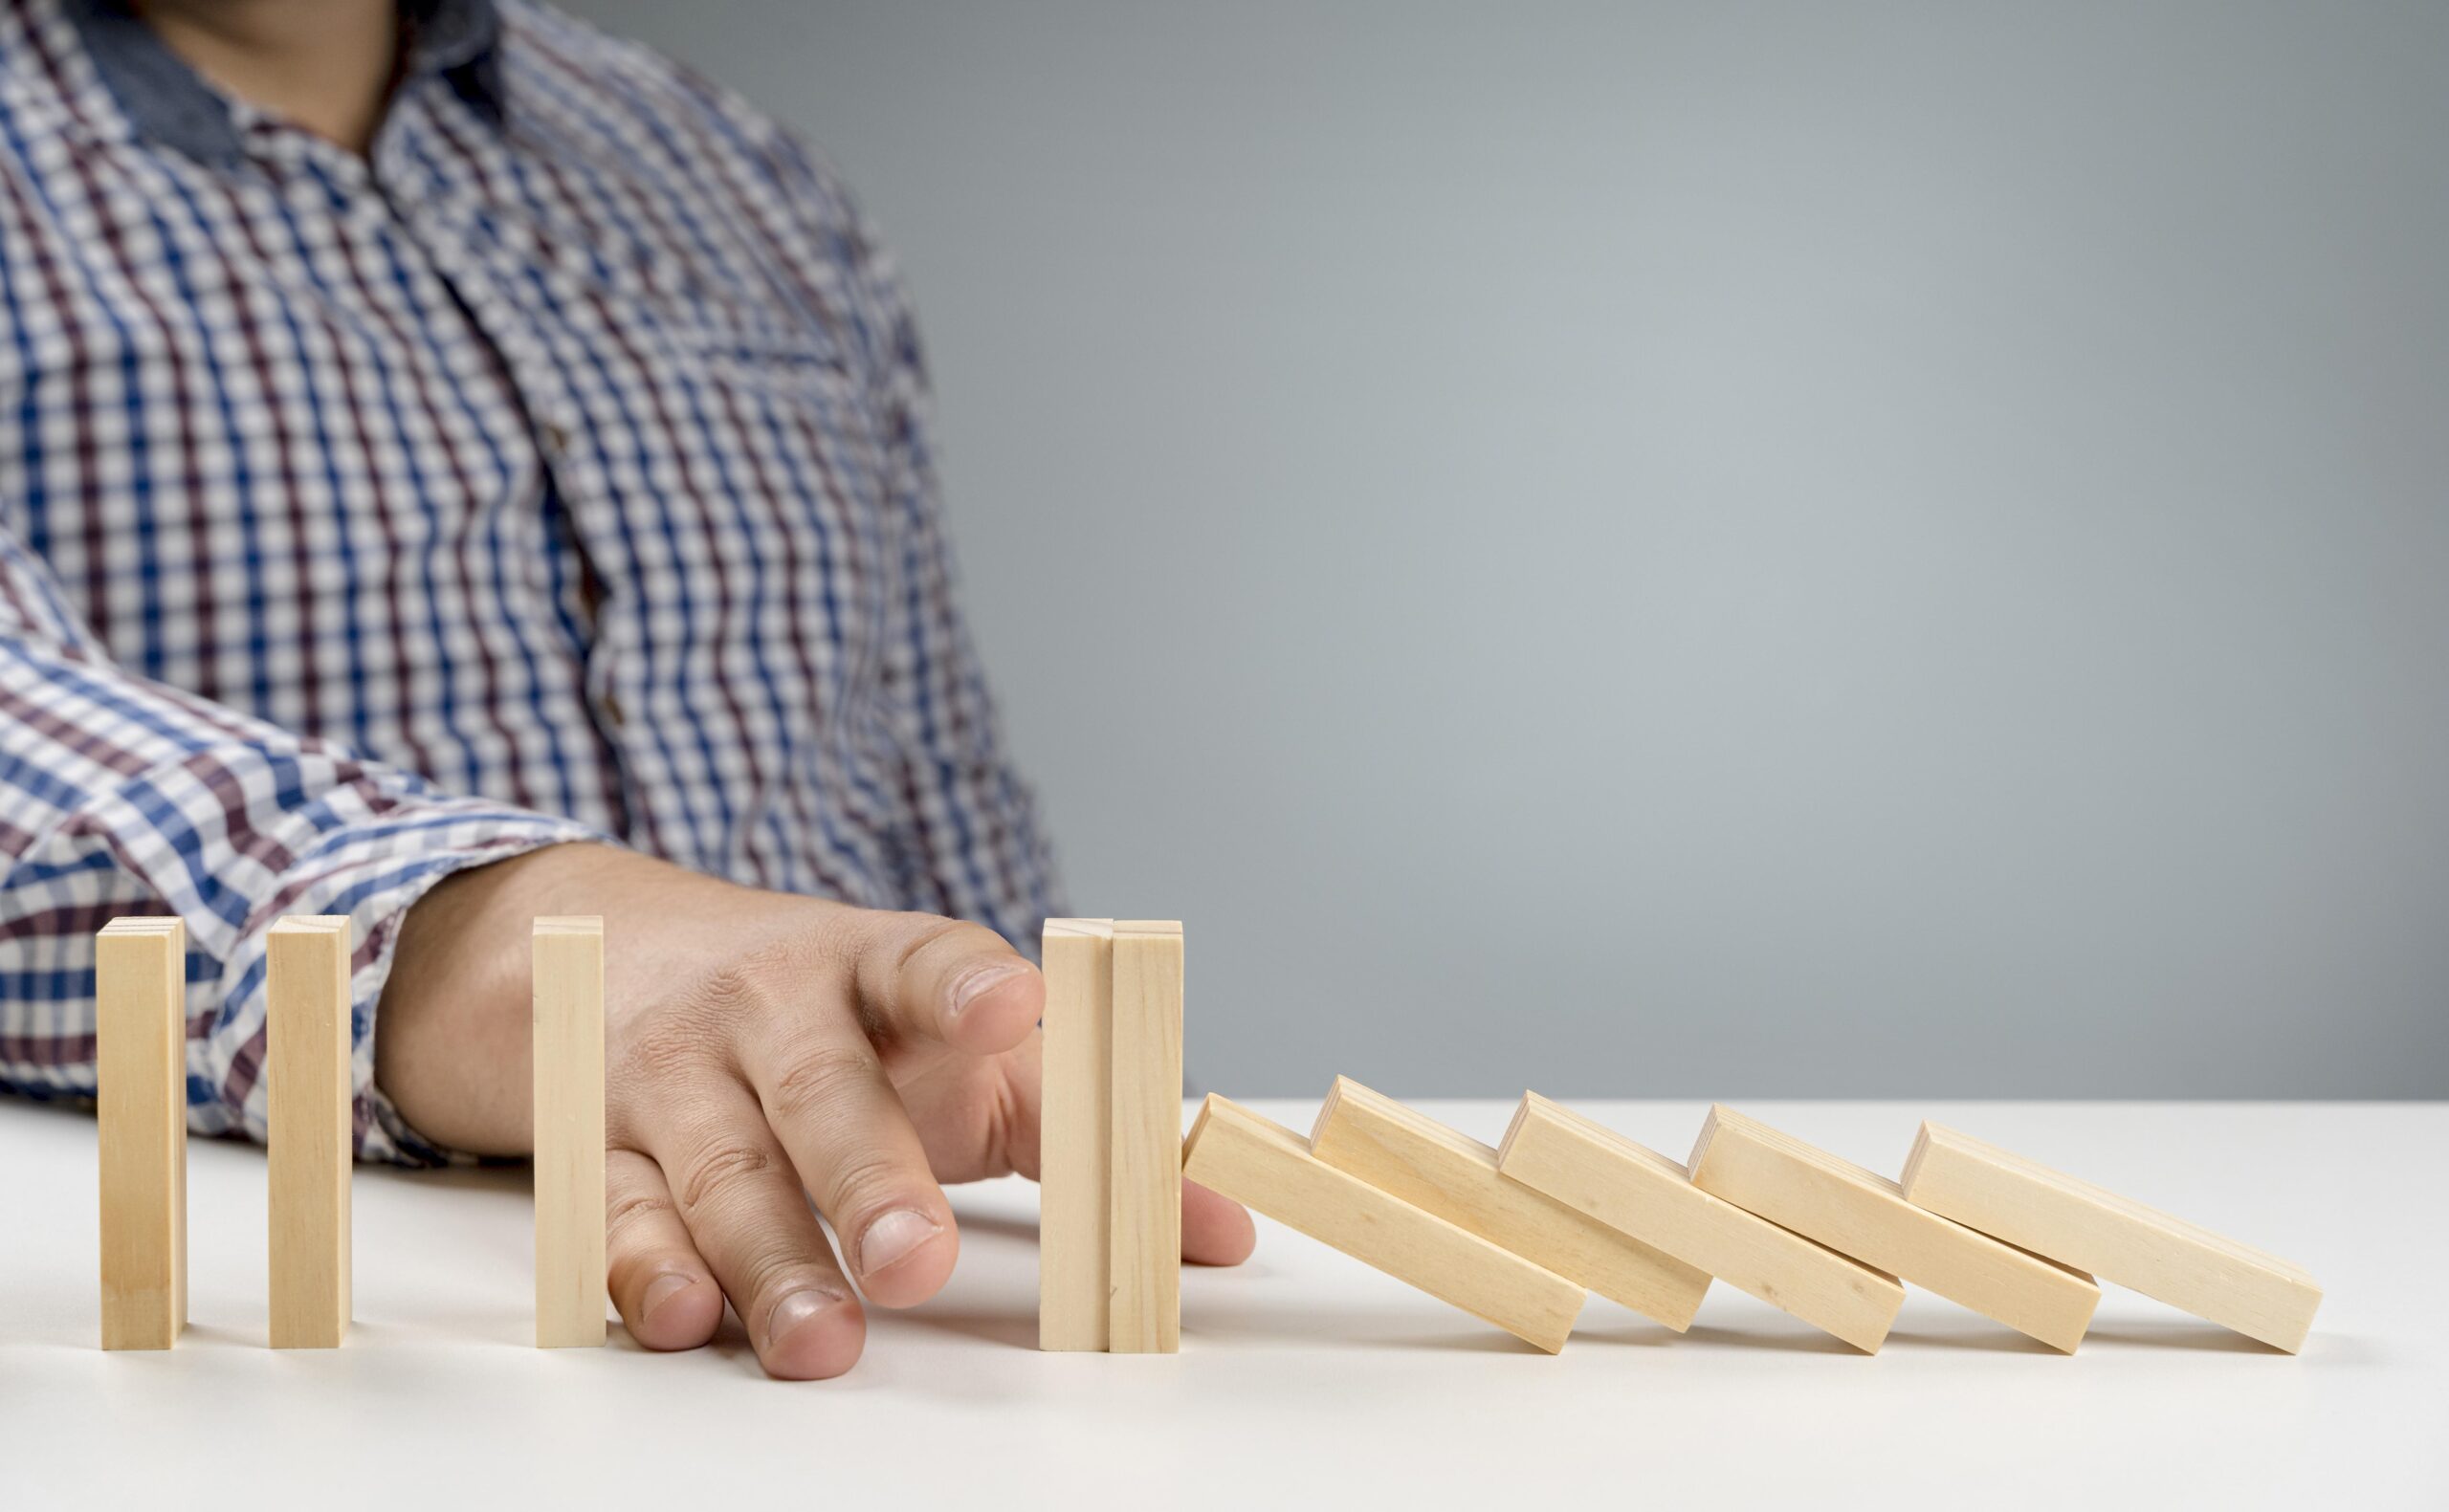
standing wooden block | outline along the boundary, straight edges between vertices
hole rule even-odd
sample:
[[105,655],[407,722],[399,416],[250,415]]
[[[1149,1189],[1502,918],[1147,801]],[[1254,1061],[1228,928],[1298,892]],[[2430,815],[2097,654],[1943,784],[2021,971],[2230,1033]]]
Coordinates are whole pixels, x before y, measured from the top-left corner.
[[287,916],[277,921],[269,933],[268,1052],[265,1070],[269,1109],[270,1344],[276,1348],[339,1347],[350,1320],[350,1184],[353,1137],[349,920],[342,916]]
[[1925,1122],[1908,1159],[1902,1182],[1903,1196],[1923,1209],[2135,1290],[2290,1353],[2300,1351],[2323,1297],[2310,1275],[2292,1264],[1949,1129]]
[[1182,928],[1179,921],[1116,921],[1113,934],[1112,1094],[1109,1351],[1175,1353],[1179,1348],[1180,1314],[1183,957]]
[[1109,1340],[1110,1228],[1113,1042],[1113,921],[1101,919],[1048,919],[1045,924],[1042,955],[1047,996],[1044,1019],[1041,1118],[1040,1348],[1054,1351],[1103,1351]]
[[186,1120],[185,926],[176,917],[114,919],[98,934],[96,962],[99,1105],[101,1341],[103,1349],[167,1349],[186,1325]]
[[1319,1159],[1291,1131],[1217,1095],[1206,1099],[1183,1150],[1187,1177],[1483,1319],[1551,1353],[1561,1350],[1583,1299],[1582,1286]]
[[1500,1174],[1496,1150],[1346,1078],[1336,1078],[1313,1128],[1310,1148],[1316,1157],[1390,1194],[1681,1332],[1688,1328],[1710,1282],[1706,1273]]
[[532,933],[533,1136],[535,1238],[536,1335],[538,1348],[599,1347],[606,1341],[606,1177],[604,946],[601,917],[537,917]]
[[2092,1279],[1954,1223],[1908,1202],[1898,1184],[1721,1106],[1706,1121],[1689,1161],[1692,1179],[1700,1188],[1784,1227],[1936,1293],[2064,1352],[2077,1348],[2100,1298]]
[[1903,1287],[1892,1278],[1723,1200],[1694,1185],[1682,1165],[1534,1093],[1527,1093],[1498,1151],[1501,1173],[1726,1282],[1869,1353],[1879,1349],[1903,1301]]

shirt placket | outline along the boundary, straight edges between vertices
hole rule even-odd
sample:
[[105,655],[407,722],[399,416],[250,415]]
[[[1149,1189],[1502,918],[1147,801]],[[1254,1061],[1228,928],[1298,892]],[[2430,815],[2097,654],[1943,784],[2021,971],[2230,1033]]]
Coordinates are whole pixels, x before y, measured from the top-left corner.
[[605,630],[619,588],[588,543],[584,522],[594,486],[586,456],[572,441],[581,431],[581,405],[525,309],[508,294],[496,269],[503,252],[482,229],[477,191],[436,166],[449,156],[432,141],[435,79],[403,84],[361,170],[369,194],[422,253],[430,270],[452,291],[476,337],[490,348],[545,474],[546,489],[558,498],[570,529],[565,533],[543,532],[544,550],[568,552],[584,636],[585,697],[603,757],[615,767],[613,832],[626,835],[647,797],[626,749],[621,661]]

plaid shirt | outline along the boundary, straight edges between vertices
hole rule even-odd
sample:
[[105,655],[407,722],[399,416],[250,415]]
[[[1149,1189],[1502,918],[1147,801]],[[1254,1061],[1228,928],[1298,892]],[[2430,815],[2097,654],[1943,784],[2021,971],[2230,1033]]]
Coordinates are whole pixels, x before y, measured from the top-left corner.
[[358,1139],[369,1158],[432,1158],[371,1083],[374,1014],[404,910],[446,874],[552,842],[603,837],[741,883],[974,918],[1024,942],[1054,903],[1049,862],[956,608],[931,467],[922,370],[902,293],[843,189],[765,121],[655,57],[541,8],[450,0],[413,8],[403,78],[364,159],[213,91],[122,8],[98,0],[4,0],[0,34],[0,1083],[38,1096],[95,1092],[94,932],[117,914],[177,913],[188,927],[190,1127],[264,1133],[265,931],[283,913],[353,917]]

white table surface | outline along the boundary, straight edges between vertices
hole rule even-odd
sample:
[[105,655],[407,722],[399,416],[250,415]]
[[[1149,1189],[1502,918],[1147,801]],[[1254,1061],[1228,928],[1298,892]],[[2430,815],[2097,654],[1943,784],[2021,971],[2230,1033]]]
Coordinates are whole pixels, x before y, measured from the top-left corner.
[[[2290,1358],[2111,1287],[2079,1353],[2063,1358],[1927,1293],[1912,1291],[1884,1351],[1867,1358],[1721,1284],[1682,1338],[1595,1296],[1563,1355],[1551,1358],[1297,1235],[1262,1221],[1259,1256],[1245,1268],[1186,1273],[1179,1357],[1051,1356],[1035,1352],[1035,1190],[1018,1180],[956,1191],[964,1246],[954,1281],[929,1306],[872,1316],[867,1357],[842,1380],[790,1385],[764,1379],[735,1325],[708,1350],[650,1356],[615,1329],[605,1350],[531,1348],[531,1219],[524,1172],[358,1172],[354,1330],[340,1351],[274,1353],[265,1338],[264,1163],[249,1147],[198,1140],[190,1157],[191,1327],[174,1352],[105,1354],[97,1348],[95,1128],[87,1115],[0,1100],[0,1506],[349,1506],[760,1507],[1288,1506],[1358,1495],[1384,1508],[1515,1505],[1525,1490],[1575,1495],[1577,1506],[1813,1504],[2449,1506],[2449,1327],[2444,1321],[2449,1105],[1742,1104],[1748,1110],[1880,1171],[1899,1169],[1919,1117],[1935,1117],[2281,1254],[2311,1270],[2328,1293],[2306,1351]],[[1700,1127],[1699,1103],[1578,1103],[1596,1117],[1679,1157]],[[1494,1102],[1419,1106],[1492,1141],[1510,1109]],[[1304,1129],[1313,1104],[1254,1105]]]

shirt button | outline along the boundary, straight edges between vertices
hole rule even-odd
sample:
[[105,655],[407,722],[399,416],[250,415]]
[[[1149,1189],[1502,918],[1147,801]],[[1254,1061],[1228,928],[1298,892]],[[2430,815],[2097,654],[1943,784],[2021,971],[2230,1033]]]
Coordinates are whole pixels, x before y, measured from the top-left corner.
[[569,444],[568,430],[559,425],[547,422],[540,427],[539,437],[544,454],[549,458],[558,459],[567,450]]
[[624,722],[624,712],[617,694],[607,692],[603,699],[603,711],[607,721],[614,727],[620,727]]

